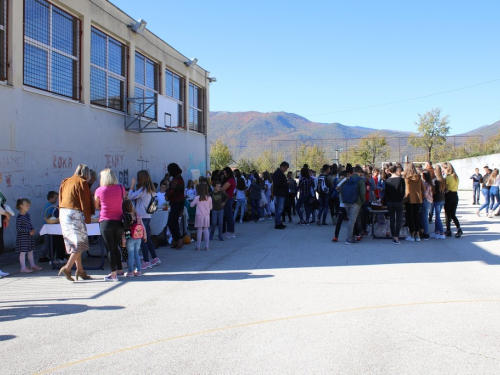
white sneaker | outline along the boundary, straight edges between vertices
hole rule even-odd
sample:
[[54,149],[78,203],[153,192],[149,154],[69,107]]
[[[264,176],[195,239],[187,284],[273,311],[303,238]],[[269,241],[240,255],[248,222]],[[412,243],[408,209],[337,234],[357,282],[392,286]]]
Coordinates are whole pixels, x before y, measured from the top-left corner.
[[0,277],[5,277],[10,275],[8,274],[10,273],[4,272],[0,270]]
[[259,221],[264,221],[266,219],[262,218],[259,218]]
[[441,235],[436,235],[436,239],[446,240],[444,239],[446,239],[446,235],[442,234],[443,235],[439,234]]
[[414,242],[415,240],[413,237],[409,236],[404,239],[407,241],[409,241]]
[[436,238],[436,237],[438,234],[434,232],[432,232],[429,236],[432,238]]

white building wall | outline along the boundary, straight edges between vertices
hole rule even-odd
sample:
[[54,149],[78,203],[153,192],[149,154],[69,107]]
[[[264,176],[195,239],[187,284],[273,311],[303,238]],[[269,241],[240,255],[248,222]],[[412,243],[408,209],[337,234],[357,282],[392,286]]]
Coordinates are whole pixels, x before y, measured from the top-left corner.
[[496,168],[500,169],[500,154],[492,154],[488,155],[463,159],[454,160],[450,161],[459,177],[459,190],[472,190],[472,180],[469,179],[475,172],[475,168],[479,168],[480,173],[484,175],[483,167],[487,166],[492,169]]
[[[112,168],[124,185],[128,186],[130,180],[141,169],[148,169],[154,182],[160,182],[167,170],[167,165],[172,162],[179,164],[186,180],[192,177],[191,170],[198,169],[203,175],[207,169],[208,152],[206,135],[181,129],[177,132],[139,133],[124,131],[124,114],[90,104],[90,32],[89,25],[94,24],[129,46],[129,87],[134,87],[134,47],[160,64],[160,94],[164,94],[165,67],[184,77],[187,86],[190,80],[206,90],[208,98],[208,73],[199,67],[195,71],[182,64],[188,59],[146,30],[145,36],[170,54],[163,53],[141,36],[132,33],[126,26],[87,1],[70,0],[54,2],[78,15],[82,20],[83,33],[82,64],[82,102],[77,102],[27,87],[22,86],[23,54],[23,12],[22,1],[10,0],[9,61],[11,65],[8,82],[0,82],[0,173],[4,174],[0,189],[14,209],[16,198],[25,197],[32,201],[31,215],[37,231],[43,226],[42,211],[48,190],[58,190],[61,180],[72,175],[78,164],[83,163],[98,172],[107,167]],[[133,20],[108,2],[94,0],[116,17],[130,24]],[[15,222],[11,221],[11,225],[6,229],[5,240],[7,248],[15,246]],[[205,106],[205,125],[208,130],[209,107],[207,102]],[[187,109],[189,90],[186,91],[184,105]],[[148,160],[143,163],[137,160]]]

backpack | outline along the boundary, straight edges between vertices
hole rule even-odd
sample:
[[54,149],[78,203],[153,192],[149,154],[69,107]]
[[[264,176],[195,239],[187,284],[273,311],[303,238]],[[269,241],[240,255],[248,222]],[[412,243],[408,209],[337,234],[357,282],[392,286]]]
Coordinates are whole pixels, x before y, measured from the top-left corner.
[[358,182],[360,179],[360,177],[356,175],[355,177],[354,175],[345,182],[341,191],[342,202],[345,203],[355,203],[358,197],[358,190],[357,186]]
[[144,229],[143,225],[139,224],[137,218],[135,221],[133,218],[131,214],[129,213],[124,213],[122,221],[123,221],[123,225],[125,237],[127,239],[133,238],[134,239],[139,239],[144,237]]
[[338,185],[340,181],[341,180],[337,177],[336,176],[333,182],[333,186],[331,192],[332,192],[331,197],[331,198],[335,198],[339,197],[339,193],[336,188],[337,188]]
[[152,214],[156,212],[158,208],[158,200],[156,196],[151,195],[151,199],[146,210],[146,211],[148,214]]
[[329,189],[326,184],[325,176],[324,175],[320,175],[318,178],[317,182],[316,191],[321,194],[327,194],[329,193]]

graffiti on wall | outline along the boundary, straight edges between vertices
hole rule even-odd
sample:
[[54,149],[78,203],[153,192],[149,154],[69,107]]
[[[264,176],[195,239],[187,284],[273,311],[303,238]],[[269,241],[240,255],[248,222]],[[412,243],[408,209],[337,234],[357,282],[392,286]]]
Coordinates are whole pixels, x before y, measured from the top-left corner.
[[128,169],[124,169],[119,171],[117,176],[120,184],[124,185],[125,187],[129,187],[129,173]]
[[103,161],[105,168],[118,169],[123,168],[124,164],[124,152],[106,152],[103,156]]
[[25,170],[25,152],[6,150],[0,150],[0,172],[20,172]]
[[54,172],[58,172],[66,170],[70,171],[74,170],[73,169],[74,152],[61,151],[52,151],[52,169]]

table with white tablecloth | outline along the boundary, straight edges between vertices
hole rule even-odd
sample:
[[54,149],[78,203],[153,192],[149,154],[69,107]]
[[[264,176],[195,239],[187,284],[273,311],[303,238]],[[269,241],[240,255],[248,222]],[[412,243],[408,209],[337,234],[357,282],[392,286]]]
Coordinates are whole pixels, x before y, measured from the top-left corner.
[[[61,224],[44,224],[40,231],[40,235],[45,235],[45,234],[49,235],[50,241],[50,249],[49,256],[54,268],[53,255],[53,250],[52,235],[62,235]],[[101,236],[100,228],[98,223],[92,223],[90,224],[86,224],[88,236]],[[101,238],[101,264],[97,267],[84,267],[84,269],[103,269],[104,263],[105,255],[104,247]]]
[[[150,222],[151,235],[155,236],[161,234],[165,229],[168,223],[169,211],[159,210],[152,214]],[[184,228],[187,229],[188,223],[188,212],[186,207],[184,207],[184,213],[182,219],[185,222],[180,224],[182,229],[182,224],[184,224]]]

